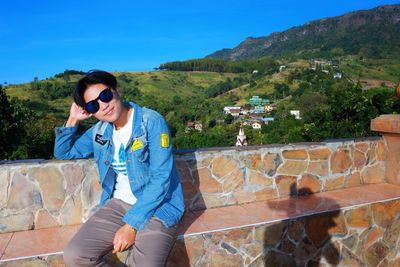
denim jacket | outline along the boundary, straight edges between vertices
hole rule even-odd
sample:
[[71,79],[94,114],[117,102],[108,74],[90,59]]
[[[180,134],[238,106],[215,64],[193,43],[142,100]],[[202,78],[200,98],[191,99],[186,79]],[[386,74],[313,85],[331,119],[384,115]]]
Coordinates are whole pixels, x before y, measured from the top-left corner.
[[[169,130],[164,118],[158,113],[150,109],[140,107],[132,102],[128,103],[134,109],[133,132],[125,150],[128,176],[131,189],[137,200],[123,217],[123,221],[139,231],[143,229],[152,216],[156,216],[168,227],[175,225],[183,215],[184,209],[184,203],[182,189],[174,163],[172,152],[171,138]],[[98,167],[102,191],[100,202],[102,207],[108,199],[112,198],[116,180],[116,174],[111,166],[115,149],[112,141],[113,123],[99,121],[82,135],[77,135],[78,126],[72,127],[59,127],[55,129],[56,135],[54,154],[56,159],[94,158]]]

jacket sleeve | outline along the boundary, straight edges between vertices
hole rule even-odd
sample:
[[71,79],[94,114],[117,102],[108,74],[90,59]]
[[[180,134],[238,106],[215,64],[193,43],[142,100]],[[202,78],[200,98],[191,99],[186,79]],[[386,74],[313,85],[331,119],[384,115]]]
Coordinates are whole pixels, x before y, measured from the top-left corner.
[[63,160],[68,159],[85,158],[89,158],[93,156],[93,145],[92,136],[93,126],[89,129],[83,134],[79,136],[77,135],[78,125],[73,127],[57,127],[55,130],[55,136],[56,134],[54,149],[54,155],[56,159],[61,159]]
[[[170,133],[167,125],[163,117],[158,117],[154,120],[150,120],[148,128],[149,162],[149,167],[150,173],[149,182],[142,188],[142,193],[137,200],[123,217],[123,221],[139,231],[142,230],[152,217],[156,209],[164,199],[169,190],[171,175],[173,164],[172,146],[170,141],[171,139]],[[160,139],[163,137],[163,141]]]

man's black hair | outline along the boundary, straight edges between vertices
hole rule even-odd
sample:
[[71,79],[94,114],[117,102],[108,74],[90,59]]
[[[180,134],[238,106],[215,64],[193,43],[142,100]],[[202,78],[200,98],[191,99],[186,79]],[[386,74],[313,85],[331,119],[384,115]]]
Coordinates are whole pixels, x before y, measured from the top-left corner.
[[86,103],[83,96],[86,90],[89,85],[98,84],[100,83],[112,88],[112,89],[116,89],[117,87],[117,81],[115,76],[105,71],[99,70],[90,70],[84,77],[80,79],[76,85],[73,95],[74,102],[79,106],[84,107]]

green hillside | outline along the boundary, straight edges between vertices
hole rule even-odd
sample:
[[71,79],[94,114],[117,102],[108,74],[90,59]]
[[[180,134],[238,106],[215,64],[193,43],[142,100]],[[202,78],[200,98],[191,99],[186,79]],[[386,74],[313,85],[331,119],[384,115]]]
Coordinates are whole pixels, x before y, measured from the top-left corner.
[[341,16],[316,20],[305,24],[301,26],[294,27],[282,32],[273,33],[265,37],[249,37],[237,46],[231,49],[222,49],[206,57],[208,58],[238,60],[246,60],[255,59],[266,56],[293,58],[324,58],[339,57],[345,55],[356,55],[371,58],[393,58],[400,59],[400,23],[399,19],[400,13],[400,5],[388,5],[379,7],[369,10],[365,10],[353,12]]

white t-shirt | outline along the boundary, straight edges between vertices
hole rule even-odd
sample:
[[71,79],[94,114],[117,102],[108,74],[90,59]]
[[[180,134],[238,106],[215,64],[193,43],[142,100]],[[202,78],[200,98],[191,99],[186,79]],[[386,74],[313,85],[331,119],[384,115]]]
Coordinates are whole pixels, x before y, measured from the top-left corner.
[[129,181],[127,174],[127,169],[125,155],[125,150],[130,138],[132,133],[133,123],[133,115],[134,111],[132,108],[132,112],[127,123],[117,131],[114,125],[112,137],[115,149],[114,150],[114,158],[111,166],[117,174],[115,189],[113,195],[113,197],[121,200],[127,203],[132,205],[136,202],[136,198],[132,193]]

